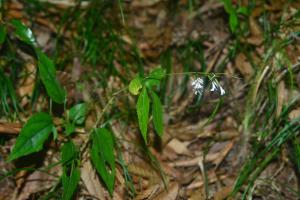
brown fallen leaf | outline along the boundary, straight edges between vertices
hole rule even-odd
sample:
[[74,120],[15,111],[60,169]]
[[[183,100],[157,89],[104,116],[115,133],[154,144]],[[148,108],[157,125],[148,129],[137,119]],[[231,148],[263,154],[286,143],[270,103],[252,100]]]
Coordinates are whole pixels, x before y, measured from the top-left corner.
[[220,153],[218,158],[213,161],[213,162],[215,165],[215,169],[217,169],[220,165],[224,159],[225,159],[228,154],[232,149],[234,145],[234,142],[232,141],[228,143],[223,149]]
[[53,179],[53,177],[45,173],[39,171],[35,171],[27,177],[24,181],[24,187],[22,188],[20,193],[18,197],[17,196],[17,200],[24,200],[29,199],[29,198],[31,194],[35,194],[42,191],[50,188],[54,186],[57,181],[58,180]]
[[264,34],[262,34],[263,32],[260,26],[254,17],[249,17],[249,21],[250,31],[253,36],[261,36]]
[[175,152],[178,154],[182,154],[186,155],[190,154],[188,149],[187,148],[186,144],[175,138],[173,139],[166,145],[170,148]]
[[227,187],[223,187],[218,191],[214,194],[214,200],[223,200],[227,198],[231,192],[233,188],[232,186],[225,186]]
[[86,187],[87,191],[89,192],[91,196],[95,197],[100,200],[105,199],[105,195],[104,189],[99,180],[97,175],[90,162],[91,161],[86,161],[82,163],[81,172],[81,179]]
[[144,190],[139,194],[136,196],[135,200],[152,199],[163,189],[163,184],[161,183],[157,184],[152,185],[145,190]]
[[179,188],[179,186],[177,182],[173,182],[172,184],[171,182],[169,187],[168,190],[165,190],[156,197],[155,196],[154,200],[175,200],[178,194]]
[[235,65],[242,75],[248,80],[254,73],[253,69],[251,65],[247,60],[247,58],[243,53],[239,53],[241,54],[238,54],[235,60]]
[[18,123],[12,123],[4,122],[0,122],[0,134],[11,134],[16,135],[20,132],[22,125]]
[[284,104],[287,94],[287,92],[285,86],[284,81],[280,81],[277,88],[278,93],[277,96],[277,102],[276,115],[277,119],[281,113],[283,106],[283,102]]
[[296,108],[298,109],[292,110],[289,114],[289,119],[291,120],[295,119],[300,116],[300,108]]

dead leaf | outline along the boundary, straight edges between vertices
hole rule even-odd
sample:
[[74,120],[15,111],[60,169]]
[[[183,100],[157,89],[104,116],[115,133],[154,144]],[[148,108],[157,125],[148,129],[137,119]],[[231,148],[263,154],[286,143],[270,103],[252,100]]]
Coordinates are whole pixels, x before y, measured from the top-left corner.
[[81,179],[86,187],[87,191],[91,194],[90,195],[102,200],[103,199],[105,199],[105,195],[104,189],[100,182],[98,177],[90,162],[91,161],[84,161],[86,162],[82,163],[81,172]]
[[168,189],[169,190],[165,190],[161,193],[155,198],[153,199],[156,200],[175,200],[178,194],[179,188],[178,183],[176,182],[172,182],[174,183],[170,183],[170,185]]
[[161,183],[159,184],[155,184],[149,187],[148,189],[144,190],[135,198],[136,200],[151,199],[155,196],[162,190],[163,186],[163,184]]
[[289,114],[289,119],[291,120],[295,119],[300,116],[300,108],[296,108],[298,109],[292,110]]
[[251,65],[247,60],[246,56],[242,53],[241,53],[239,54],[238,54],[235,60],[235,65],[240,72],[247,80],[251,78],[254,73],[253,69]]
[[283,102],[284,104],[287,94],[287,92],[285,86],[284,81],[280,81],[277,88],[278,93],[277,96],[277,102],[276,115],[277,119],[280,115],[283,107]]
[[225,186],[227,187],[223,187],[218,191],[214,194],[214,200],[223,200],[227,198],[231,192],[233,188],[232,186]]
[[55,185],[57,181],[56,179],[53,179],[53,177],[43,172],[38,171],[34,171],[34,172],[24,179],[24,186],[21,190],[20,194],[17,199],[18,200],[25,200],[29,198],[31,194],[34,194],[50,188],[53,187],[54,183]]
[[19,133],[21,129],[22,125],[18,123],[12,123],[4,122],[0,122],[0,135],[1,133],[8,134],[12,134],[14,135]]
[[178,154],[183,154],[187,155],[189,154],[189,150],[187,148],[186,144],[175,138],[173,139],[166,145],[170,148],[175,152]]
[[253,36],[260,36],[264,35],[262,34],[263,32],[260,26],[256,20],[255,18],[251,17],[249,17],[249,21],[250,31]]

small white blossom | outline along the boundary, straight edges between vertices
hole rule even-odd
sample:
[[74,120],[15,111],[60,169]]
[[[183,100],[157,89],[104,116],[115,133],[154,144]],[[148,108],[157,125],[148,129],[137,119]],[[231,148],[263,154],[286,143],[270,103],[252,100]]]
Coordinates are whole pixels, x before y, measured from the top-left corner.
[[216,81],[212,81],[211,90],[209,91],[213,91],[217,90],[218,86],[219,87],[217,82]]
[[211,82],[211,90],[209,91],[214,91],[219,90],[220,91],[220,95],[223,96],[225,93],[225,91],[219,83],[218,81],[214,80]]
[[225,93],[225,90],[220,86],[220,91],[222,97]]
[[193,90],[196,96],[197,95],[202,95],[204,87],[204,80],[202,78],[198,78],[194,80],[193,80],[191,84],[193,88]]

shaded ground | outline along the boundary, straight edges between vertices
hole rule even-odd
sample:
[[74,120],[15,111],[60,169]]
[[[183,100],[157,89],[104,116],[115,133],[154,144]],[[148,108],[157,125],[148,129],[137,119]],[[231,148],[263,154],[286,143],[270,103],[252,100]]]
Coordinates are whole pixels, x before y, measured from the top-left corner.
[[[249,198],[256,199],[299,199],[298,176],[300,167],[298,135],[299,97],[299,34],[300,29],[299,12],[300,4],[296,1],[273,1],[269,3],[232,2],[236,9],[246,7],[251,11],[248,15],[238,14],[238,29],[234,34],[230,29],[229,15],[220,1],[202,1],[198,3],[191,1],[148,1],[133,0],[120,3],[83,1],[82,5],[67,1],[51,1],[47,4],[40,1],[7,1],[3,6],[2,20],[20,19],[33,30],[41,49],[55,61],[59,79],[68,92],[68,108],[80,101],[89,102],[92,108],[83,127],[77,128],[73,140],[80,149],[81,155],[81,180],[74,199],[110,199],[109,195],[99,179],[89,160],[88,148],[89,142],[89,130],[97,123],[110,125],[116,139],[116,155],[117,161],[115,191],[112,199],[225,199],[234,190],[233,199]],[[58,141],[49,143],[44,151],[9,164],[5,161],[23,124],[35,110],[47,110],[49,105],[45,98],[37,95],[34,100],[32,95],[36,90],[36,62],[28,49],[22,47],[15,38],[11,38],[18,48],[13,56],[5,54],[6,47],[2,46],[1,51],[4,57],[2,65],[6,74],[16,74],[14,85],[21,109],[19,121],[12,113],[4,114],[0,122],[1,143],[0,152],[1,175],[23,167],[42,170],[24,170],[13,173],[0,182],[0,199],[59,199],[62,191],[59,179],[62,172],[59,165],[49,168],[44,167],[60,160],[59,147],[67,140],[59,134]],[[143,143],[137,125],[135,106],[136,99],[128,93],[123,93],[109,102],[113,93],[127,86],[137,73],[146,74],[160,64],[170,74],[164,81],[159,93],[164,105],[164,134],[161,139],[156,136],[151,125],[148,149]],[[202,98],[194,94],[190,82],[196,78],[195,74],[181,74],[185,72],[196,72],[215,73],[226,92],[225,96],[210,92],[208,86]],[[59,116],[62,108],[58,107],[54,114]],[[8,64],[14,66],[14,70],[7,68]],[[45,93],[41,87],[39,93]],[[63,124],[58,119],[56,124]]]

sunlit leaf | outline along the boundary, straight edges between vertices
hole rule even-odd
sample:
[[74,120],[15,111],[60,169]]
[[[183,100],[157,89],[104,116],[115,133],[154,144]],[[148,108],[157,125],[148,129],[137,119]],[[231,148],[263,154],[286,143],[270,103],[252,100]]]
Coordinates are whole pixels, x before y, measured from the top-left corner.
[[62,181],[63,189],[63,194],[62,198],[63,200],[67,200],[71,199],[75,190],[76,189],[80,179],[80,175],[79,162],[77,158],[78,151],[72,141],[68,141],[62,148],[62,161],[64,162],[63,167]]
[[157,88],[160,84],[160,80],[156,79],[151,79],[153,78],[149,79],[151,78],[147,79],[146,78],[145,82],[144,82],[146,87],[150,89],[151,89],[156,86]]
[[224,8],[227,13],[230,14],[235,11],[234,10],[234,9],[232,5],[232,0],[222,0],[223,4],[224,4]]
[[75,132],[75,128],[76,128],[74,123],[66,123],[65,126],[65,133],[66,135],[70,135]]
[[131,81],[129,85],[129,92],[134,95],[138,95],[139,91],[142,87],[142,85],[140,77],[137,77]]
[[163,107],[162,107],[160,99],[155,92],[151,91],[152,101],[152,109],[153,121],[154,127],[159,136],[161,137],[163,133]]
[[42,113],[33,114],[22,129],[19,136],[18,137],[11,153],[8,159],[10,161],[29,154],[31,153],[40,151],[43,147],[44,142],[48,139],[49,135],[52,131],[54,125],[51,116],[45,113],[40,112]]
[[230,28],[232,32],[236,32],[238,25],[238,17],[236,13],[237,12],[232,12],[230,15],[229,24],[230,22]]
[[36,42],[32,31],[20,21],[15,19],[11,21],[11,23],[15,28],[15,33],[18,37],[21,40],[26,43],[30,45],[35,46]]
[[65,90],[64,89],[60,84],[57,78],[56,77],[56,72],[54,64],[52,60],[47,57],[44,53],[39,50],[36,50],[36,51],[38,55],[38,61],[39,73],[42,81],[46,89],[47,93],[53,101],[60,104],[64,103],[66,96]]
[[91,158],[93,164],[100,175],[108,190],[111,196],[112,196],[114,187],[115,177],[115,166],[114,145],[114,141],[113,136],[111,132],[104,128],[97,128],[92,135],[92,139]]
[[139,125],[139,127],[141,131],[143,138],[146,144],[147,142],[147,130],[149,111],[149,99],[147,91],[148,90],[144,87],[138,98],[137,105],[136,110],[137,108],[137,113]]
[[157,68],[155,69],[150,73],[149,78],[156,79],[160,80],[161,79],[165,77],[166,73],[165,74],[165,69],[161,68]]
[[88,105],[85,103],[82,103],[78,104],[72,107],[69,111],[69,120],[75,123],[75,124],[82,125],[80,124],[84,123],[86,115],[88,111]]

